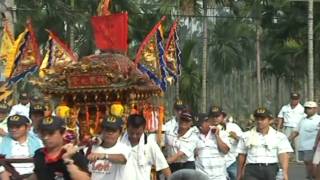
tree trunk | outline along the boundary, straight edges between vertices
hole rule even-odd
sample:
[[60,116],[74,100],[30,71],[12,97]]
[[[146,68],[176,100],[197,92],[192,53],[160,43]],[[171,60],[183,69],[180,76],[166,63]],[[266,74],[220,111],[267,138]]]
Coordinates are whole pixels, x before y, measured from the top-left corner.
[[313,47],[313,0],[309,0],[308,17],[308,100],[314,100],[314,66]]
[[[74,48],[75,36],[74,27],[72,25],[68,25],[70,26],[70,49],[74,51],[75,47]],[[71,0],[71,6],[73,10],[75,7],[75,0]]]
[[257,20],[256,25],[256,64],[257,78],[258,100],[258,105],[261,106],[262,104],[261,80],[261,52],[260,45],[261,29],[260,20]]
[[206,93],[207,87],[207,52],[208,36],[207,19],[207,0],[203,0],[203,9],[204,13],[203,22],[203,54],[202,71],[202,101],[201,112],[206,112],[207,102],[207,91]]

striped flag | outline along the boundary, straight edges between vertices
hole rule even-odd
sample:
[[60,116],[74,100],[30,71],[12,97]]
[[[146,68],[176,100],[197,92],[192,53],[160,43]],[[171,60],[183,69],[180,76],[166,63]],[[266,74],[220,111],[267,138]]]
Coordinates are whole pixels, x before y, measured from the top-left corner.
[[153,28],[146,37],[140,46],[137,53],[136,57],[134,61],[142,72],[148,75],[149,78],[164,91],[166,91],[167,87],[167,83],[166,81],[167,75],[165,58],[164,57],[163,36],[161,23],[164,21],[165,17],[162,17],[162,18]]

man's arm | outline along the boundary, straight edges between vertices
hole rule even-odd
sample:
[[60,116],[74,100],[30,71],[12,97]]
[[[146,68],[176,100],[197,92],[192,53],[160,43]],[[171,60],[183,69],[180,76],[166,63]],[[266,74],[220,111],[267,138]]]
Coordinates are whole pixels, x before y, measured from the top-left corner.
[[89,161],[104,160],[108,160],[114,163],[121,164],[126,164],[127,159],[126,159],[124,155],[120,154],[114,154],[98,153],[90,153],[87,158],[88,158]]
[[161,171],[166,178],[169,178],[167,177],[171,176],[172,172],[171,174],[171,171],[169,167],[167,168],[161,170]]
[[37,180],[37,176],[34,174],[30,175],[27,179],[28,180]]
[[220,131],[217,127],[215,131],[215,135],[217,142],[217,144],[219,151],[225,154],[226,154],[228,153],[230,149],[228,145],[222,141],[221,137],[219,135]]
[[85,180],[90,180],[90,176],[89,176],[88,172],[85,172],[79,169],[79,167],[72,163],[70,163],[66,165],[68,171],[70,175],[71,179],[76,180],[80,180],[78,179]]
[[314,145],[313,149],[316,150],[318,144],[320,139],[320,130],[318,130],[318,131]]
[[283,118],[279,118],[278,116],[277,121],[277,130],[280,130],[284,120]]
[[245,165],[246,161],[246,154],[239,154],[238,157],[238,161],[237,176],[237,180],[241,180],[243,178]]
[[167,158],[168,165],[169,164],[173,163],[185,157],[185,155],[182,151],[178,151],[177,153],[172,156]]
[[290,142],[294,140],[299,134],[299,132],[297,131],[293,131],[288,138],[288,139]]
[[288,153],[280,153],[278,156],[281,168],[282,168],[283,172],[283,174],[284,180],[288,180],[288,171],[289,157]]

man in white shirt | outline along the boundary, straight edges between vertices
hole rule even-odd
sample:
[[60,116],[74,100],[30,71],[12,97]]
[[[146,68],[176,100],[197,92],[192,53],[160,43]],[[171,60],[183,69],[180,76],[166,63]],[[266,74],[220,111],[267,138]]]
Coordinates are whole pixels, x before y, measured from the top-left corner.
[[210,180],[226,180],[228,176],[226,171],[225,154],[227,154],[230,148],[230,145],[227,132],[223,131],[218,128],[210,126],[207,114],[198,114],[198,126],[200,133],[198,134],[198,138],[196,150],[196,161],[195,159],[196,170],[200,171],[208,176]]
[[170,166],[171,171],[174,172],[181,169],[195,169],[195,164],[194,153],[198,139],[197,135],[192,127],[194,119],[190,110],[184,109],[181,113],[178,122],[178,126],[171,130],[165,132],[165,144],[167,160]]
[[[279,131],[282,127],[282,132],[288,137],[289,137],[294,129],[304,117],[305,116],[304,112],[304,108],[300,103],[300,94],[298,93],[293,92],[289,95],[291,100],[289,104],[283,106],[278,114],[278,121],[277,128]],[[298,138],[291,144],[294,149],[295,149],[296,154],[295,152],[296,157],[295,158],[297,162],[298,160],[298,153],[296,149],[298,148]]]
[[[39,139],[31,135],[27,132],[30,130],[30,122],[28,118],[24,116],[18,115],[8,116],[7,124],[9,133],[9,135],[4,137],[0,145],[0,154],[5,155],[5,158],[31,158],[34,154],[36,150],[42,147]],[[20,175],[32,174],[34,167],[33,163],[14,163],[13,166]],[[0,176],[2,180],[9,180],[12,175],[9,171],[6,170],[2,167]]]
[[171,174],[171,172],[167,162],[158,145],[155,141],[151,139],[144,133],[146,124],[146,121],[144,117],[140,115],[129,115],[127,122],[127,133],[125,133],[121,140],[126,145],[132,149],[127,160],[124,175],[124,180],[150,180],[151,174],[151,170],[152,166],[155,166],[155,170],[163,173],[165,177],[169,177]]
[[313,166],[312,162],[314,153],[314,144],[316,140],[317,134],[319,129],[320,117],[317,113],[317,108],[318,106],[316,102],[311,101],[307,101],[304,105],[305,109],[305,113],[308,115],[303,119],[302,119],[298,125],[294,130],[290,136],[288,140],[292,141],[298,136],[300,137],[299,146],[298,145],[299,160],[304,161],[304,163],[306,167],[308,178],[312,178],[313,176]]
[[237,147],[239,140],[243,133],[241,128],[235,123],[231,122],[227,122],[227,117],[226,119],[227,114],[225,112],[221,112],[223,113],[223,117],[222,126],[225,127],[225,130],[228,135],[229,138],[230,148],[229,152],[227,153],[225,157],[227,170],[229,178],[229,180],[236,180],[237,172],[237,158],[238,156]]
[[254,115],[256,126],[252,129],[244,133],[242,137],[240,138],[237,151],[239,154],[238,161],[238,165],[237,180],[241,180],[242,178],[246,180],[274,180],[278,171],[278,164],[280,161],[280,166],[283,171],[283,179],[288,180],[288,163],[289,157],[288,153],[293,152],[293,151],[287,138],[284,134],[274,129],[270,126],[273,120],[272,113],[265,108],[259,108],[255,110]]
[[29,118],[30,104],[28,94],[24,92],[23,91],[20,95],[19,100],[19,104],[17,104],[13,106],[12,106],[11,110],[9,114],[9,116],[12,116],[18,114],[18,115],[22,115]]
[[89,168],[90,173],[91,171],[91,179],[94,180],[112,179],[117,180],[123,180],[124,173],[125,167],[130,150],[130,148],[124,144],[117,140],[121,134],[122,129],[123,119],[110,116],[102,121],[102,126],[103,128],[101,137],[102,141],[101,145],[93,145],[91,152],[87,157],[90,161]]
[[173,108],[174,114],[174,116],[170,120],[165,123],[164,128],[165,126],[165,131],[168,131],[174,128],[178,125],[178,122],[179,116],[182,110],[186,108],[182,101],[178,99],[174,104]]

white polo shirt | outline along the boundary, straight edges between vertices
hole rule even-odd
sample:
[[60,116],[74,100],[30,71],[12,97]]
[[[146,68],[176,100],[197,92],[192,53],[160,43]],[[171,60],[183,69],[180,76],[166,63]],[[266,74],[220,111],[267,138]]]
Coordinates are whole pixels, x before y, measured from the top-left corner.
[[184,153],[186,157],[180,159],[177,163],[184,163],[188,161],[194,161],[194,152],[198,138],[193,128],[190,128],[183,136],[179,137],[178,136],[178,126],[175,127],[175,128],[170,131],[166,131],[165,134],[165,144],[167,153],[167,157],[173,156],[174,155],[179,151],[183,152]]
[[[7,123],[7,118],[4,119],[4,120],[0,122],[0,129],[2,129],[7,133],[8,132]],[[0,144],[2,142],[2,138],[4,137],[0,136]]]
[[[227,176],[225,157],[225,154],[224,154],[219,151],[217,143],[216,138],[213,134],[209,133],[206,135],[202,134],[198,134],[198,138],[196,152],[196,157],[195,161],[196,169],[197,170],[205,174],[209,177],[210,180],[226,180]],[[228,137],[228,133],[224,131],[220,131],[220,137],[224,143],[228,145],[230,148],[230,145]]]
[[305,117],[304,108],[299,102],[293,109],[292,109],[290,104],[284,105],[281,109],[278,115],[279,118],[283,118],[284,119],[284,123],[283,125],[287,127],[293,127],[293,128],[297,126],[301,120]]
[[[246,163],[278,163],[278,155],[282,153],[294,152],[285,134],[275,130],[271,127],[269,127],[268,134],[264,135],[258,132],[253,129],[244,133],[240,139],[238,145],[237,152],[241,154],[246,154],[247,156]],[[249,138],[254,138],[254,141]],[[249,143],[253,141],[255,143]]]
[[[107,160],[98,160],[94,162],[90,162],[89,166],[89,170],[92,174],[91,175],[91,179],[94,180],[112,179],[123,180],[124,171],[125,169],[125,164],[119,164],[113,163]],[[130,148],[126,145],[121,143],[122,142],[117,142],[114,146],[109,148],[105,148],[101,146],[93,146],[92,150],[90,151],[93,153],[116,154],[122,154],[127,160],[130,152]]]
[[[19,143],[18,141],[14,141],[13,139],[12,144],[12,149],[11,156],[6,158],[9,158],[28,158],[32,158],[30,153],[29,150],[27,141],[23,143]],[[34,165],[33,163],[12,163],[12,165],[20,175],[33,173]]]
[[294,130],[295,131],[299,132],[299,136],[300,140],[299,142],[298,151],[301,151],[312,150],[316,139],[317,134],[319,129],[320,117],[320,116],[316,114],[311,117],[308,118],[306,117],[302,120]]
[[230,145],[230,149],[229,152],[225,155],[226,165],[228,167],[235,162],[238,155],[237,149],[238,141],[233,138],[229,135],[231,131],[232,132],[235,132],[238,137],[241,137],[243,133],[241,129],[238,125],[234,123],[229,122],[227,123],[226,124],[226,130],[224,130],[228,133]]
[[24,105],[20,103],[18,104],[17,104],[13,106],[12,106],[11,110],[9,114],[9,116],[16,115],[16,114],[26,116],[28,118],[29,118],[30,104],[31,103],[29,103],[25,105]]
[[[147,142],[142,146],[142,150],[139,145],[132,147],[128,138],[128,134],[124,134],[124,135],[121,140],[121,142],[122,142],[128,146],[131,150],[125,167],[124,176],[123,180],[150,180],[151,174],[151,170],[152,166],[155,166],[156,171],[159,171],[165,169],[169,167],[166,160],[157,143],[151,138],[147,138]],[[143,152],[143,160],[140,158],[139,153],[140,150],[144,151]]]

